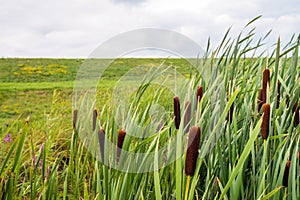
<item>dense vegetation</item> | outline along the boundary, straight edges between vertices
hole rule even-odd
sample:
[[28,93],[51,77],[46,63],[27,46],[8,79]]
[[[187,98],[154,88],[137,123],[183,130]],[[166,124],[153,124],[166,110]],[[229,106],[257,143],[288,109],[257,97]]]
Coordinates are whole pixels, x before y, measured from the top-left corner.
[[[271,55],[265,56],[252,53],[264,51],[263,39],[254,42],[254,29],[245,34],[243,33],[234,40],[226,36],[217,49],[212,50],[208,44],[207,54],[193,71],[184,59],[116,59],[104,74],[97,91],[96,107],[98,111],[96,131],[103,128],[107,139],[117,144],[118,130],[124,128],[131,132],[130,125],[134,120],[146,127],[151,117],[149,110],[151,105],[161,102],[167,110],[163,127],[146,139],[136,139],[126,135],[122,148],[132,151],[153,151],[158,147],[166,145],[176,134],[180,134],[176,153],[183,151],[182,156],[174,162],[156,171],[141,173],[131,173],[119,171],[104,165],[93,157],[85,147],[84,141],[80,140],[79,133],[72,125],[72,89],[77,71],[84,60],[80,59],[0,59],[0,137],[1,141],[0,154],[0,198],[5,199],[136,199],[295,199],[300,199],[300,126],[295,122],[297,117],[300,91],[299,38],[293,38],[284,46],[279,39]],[[157,66],[162,63],[168,67],[176,67],[188,80],[182,89],[178,90],[176,94],[181,102],[181,120],[179,129],[175,129],[173,109],[173,94],[168,93],[164,88],[151,87],[151,81],[143,83],[132,97],[132,109],[139,114],[135,115],[130,112],[120,128],[113,122],[111,96],[116,81],[128,71],[137,66],[148,64]],[[189,134],[182,134],[184,129],[185,102],[191,101],[194,106],[198,86],[203,86],[203,95],[197,107],[191,106],[195,114],[190,123],[201,128],[201,137],[195,171],[188,177],[185,170],[186,148]],[[201,70],[204,66],[211,68],[212,72],[209,78],[201,77]],[[268,68],[270,72],[267,86],[263,85],[263,71]],[[268,137],[263,139],[261,135],[261,126],[268,126]],[[269,119],[263,119],[267,112],[261,103],[266,103],[270,108]],[[260,94],[261,87],[267,93],[265,99]],[[153,92],[153,88],[157,89],[162,94]],[[214,102],[218,96],[220,102]],[[153,163],[158,163],[154,158]]]

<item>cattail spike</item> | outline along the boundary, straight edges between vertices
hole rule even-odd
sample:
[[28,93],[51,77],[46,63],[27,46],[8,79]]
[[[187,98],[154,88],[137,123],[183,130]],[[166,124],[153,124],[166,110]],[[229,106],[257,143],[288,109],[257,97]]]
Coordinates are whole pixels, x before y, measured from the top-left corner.
[[289,174],[290,164],[290,160],[288,160],[287,159],[286,164],[283,177],[282,181],[282,185],[285,187],[288,187],[288,180]]
[[203,96],[203,87],[202,86],[198,86],[196,95],[197,97],[197,102],[199,103],[201,100]]
[[179,129],[180,121],[181,120],[180,113],[180,103],[179,98],[180,97],[176,96],[174,98],[174,111],[175,121],[175,125],[176,129]]
[[200,127],[196,126],[192,126],[194,127],[191,127],[188,140],[188,145],[186,155],[185,168],[185,172],[187,176],[193,176],[193,175],[195,171],[198,154],[198,150],[200,142],[201,132]]
[[297,127],[299,123],[299,109],[298,102],[296,102],[293,107],[294,121],[294,127]]
[[91,130],[95,131],[96,127],[96,122],[98,113],[97,115],[97,109],[94,109],[93,114],[93,118],[92,127],[93,129]]
[[104,153],[105,137],[105,131],[102,129],[101,128],[98,132],[98,142],[99,142],[101,157],[103,163],[104,161]]
[[188,132],[190,128],[191,114],[191,102],[189,101],[188,100],[185,104],[185,110],[184,121],[184,125],[185,129],[184,132],[186,133]]
[[78,114],[78,110],[76,108],[73,112],[73,129],[76,130],[77,118]]
[[270,84],[270,70],[269,69],[265,69],[263,72],[263,90],[267,91],[265,90],[267,90],[267,86],[271,85]]
[[262,117],[261,132],[262,139],[267,139],[269,134],[269,130],[270,114],[270,105],[266,103],[264,105],[263,103],[262,109],[262,113],[263,113]]
[[270,84],[270,73],[269,69],[265,69],[263,72],[262,90],[262,102],[265,103],[267,102],[267,88]]
[[120,156],[121,155],[121,151],[124,141],[126,135],[126,131],[124,130],[119,130],[118,134],[117,147],[117,153],[116,157],[117,155],[116,160],[118,164]]

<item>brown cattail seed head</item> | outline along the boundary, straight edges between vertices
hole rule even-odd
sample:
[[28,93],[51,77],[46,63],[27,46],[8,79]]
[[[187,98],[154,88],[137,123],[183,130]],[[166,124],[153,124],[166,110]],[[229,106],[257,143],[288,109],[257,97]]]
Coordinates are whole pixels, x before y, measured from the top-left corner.
[[101,128],[98,132],[98,142],[99,142],[101,157],[103,163],[104,161],[104,154],[105,138],[105,131],[102,129]]
[[191,102],[189,101],[188,100],[185,104],[185,110],[184,121],[184,125],[185,129],[184,132],[186,133],[188,132],[190,128],[191,114]]
[[269,69],[265,69],[263,72],[263,90],[265,90],[266,92],[267,88],[267,87],[270,83],[270,73]]
[[91,130],[95,131],[96,127],[97,113],[97,109],[94,109],[93,114],[93,118],[92,127],[93,129]]
[[293,107],[294,119],[294,127],[297,127],[299,123],[299,109],[298,102],[296,102]]
[[180,121],[181,120],[180,115],[180,105],[179,98],[180,97],[176,96],[174,98],[174,111],[175,121],[175,125],[176,129],[179,129]]
[[120,158],[121,151],[124,141],[126,135],[126,131],[122,130],[119,130],[118,134],[117,149],[117,158],[116,156],[117,163],[119,162],[119,158]]
[[186,155],[185,168],[185,172],[187,176],[193,176],[193,175],[195,171],[197,158],[198,156],[198,150],[200,142],[201,132],[200,127],[196,126],[192,126],[194,127],[191,127],[188,140],[188,145]]
[[262,139],[267,139],[269,134],[269,130],[270,114],[270,105],[268,104],[263,104],[262,109],[262,113],[263,113],[262,117],[261,132]]
[[280,102],[280,88],[281,86],[280,81],[278,81],[277,86],[277,101],[276,108],[279,108]]
[[203,96],[203,87],[202,86],[198,86],[196,95],[197,97],[197,102],[200,102]]
[[78,111],[76,108],[73,112],[73,129],[76,130],[76,125],[77,121]]
[[282,185],[286,187],[288,187],[288,180],[289,174],[290,164],[290,160],[287,160],[285,168],[283,177],[282,181]]

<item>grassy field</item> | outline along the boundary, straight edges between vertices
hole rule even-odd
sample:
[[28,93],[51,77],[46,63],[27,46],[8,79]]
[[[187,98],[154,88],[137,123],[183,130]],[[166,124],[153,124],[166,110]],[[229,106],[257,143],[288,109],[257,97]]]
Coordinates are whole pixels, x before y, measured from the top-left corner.
[[[11,123],[18,115],[22,114],[23,117],[31,116],[39,116],[48,110],[52,106],[53,91],[56,90],[62,97],[63,101],[65,101],[69,108],[69,113],[71,114],[72,97],[73,83],[76,78],[76,74],[79,68],[84,61],[83,59],[34,59],[2,58],[0,61],[0,110],[1,114],[0,122],[1,126]],[[179,68],[180,73],[189,73],[189,67],[184,67],[187,61],[180,59],[116,59],[109,67],[103,75],[99,83],[99,92],[105,92],[112,87],[119,78],[134,67],[146,65],[157,65],[166,61],[166,65],[170,66],[171,65]]]
[[[150,106],[160,102],[165,105],[167,114],[160,118],[163,122],[163,126],[148,138],[135,138],[127,134],[122,148],[130,152],[153,152],[160,147],[167,146],[171,140],[175,141],[175,151],[181,155],[173,162],[157,170],[143,173],[130,173],[110,168],[100,162],[86,149],[85,142],[80,137],[79,128],[73,129],[73,112],[72,101],[73,85],[78,70],[84,59],[32,59],[4,58],[0,59],[0,198],[6,199],[188,199],[300,199],[300,126],[296,123],[299,112],[300,77],[299,52],[299,37],[284,45],[279,40],[269,57],[248,54],[254,51],[264,51],[263,40],[257,43],[253,41],[253,35],[251,31],[233,40],[225,36],[218,48],[212,49],[208,46],[207,57],[202,59],[198,68],[210,67],[212,72],[207,80],[196,70],[191,68],[185,59],[124,58],[115,60],[104,73],[97,89],[97,105],[96,130],[89,131],[92,135],[104,128],[106,140],[118,145],[118,132],[121,128],[136,135],[141,133],[131,127],[133,122],[138,122],[144,132],[150,129],[148,125],[151,118]],[[114,87],[118,80],[127,72],[139,66],[157,66],[162,63],[168,67],[175,68],[189,80],[174,94],[179,97],[181,106],[181,120],[179,129],[175,128],[173,109],[173,94],[165,93],[165,89],[156,86],[151,88],[150,83],[143,83],[138,91],[132,96],[131,109],[125,116],[121,125],[115,125],[111,100]],[[186,161],[189,156],[186,150],[189,138],[193,131],[188,134],[184,134],[185,105],[188,100],[195,106],[197,86],[203,86],[204,94],[197,107],[192,106],[193,116],[190,120],[191,125],[197,126],[201,129],[200,144],[196,145],[196,157],[190,159],[196,163],[190,175],[186,170],[191,161]],[[266,88],[263,83],[263,73],[267,68],[271,74]],[[264,140],[261,135],[265,127],[270,135]],[[110,162],[114,162],[115,155],[106,155]],[[154,157],[152,163],[159,165],[159,158]],[[260,101],[264,101],[263,109],[258,109]],[[260,93],[260,89],[266,92],[265,100]],[[270,114],[266,110],[266,104],[270,106]],[[216,97],[221,100],[215,103]]]

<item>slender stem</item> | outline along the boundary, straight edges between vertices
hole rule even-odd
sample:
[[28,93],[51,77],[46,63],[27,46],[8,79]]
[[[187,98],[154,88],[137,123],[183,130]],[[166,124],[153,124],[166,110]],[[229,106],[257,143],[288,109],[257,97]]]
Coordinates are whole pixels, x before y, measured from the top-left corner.
[[190,182],[191,176],[187,176],[186,187],[185,194],[185,198],[183,199],[187,200],[188,198],[188,194]]
[[[267,144],[266,143],[266,139],[262,140],[264,141],[264,151],[268,150],[266,148]],[[266,169],[266,162],[263,163],[264,167],[263,173],[265,173]],[[263,191],[265,188],[265,179],[264,177],[263,184]]]
[[284,200],[288,199],[287,198],[287,186],[285,189],[284,196]]

